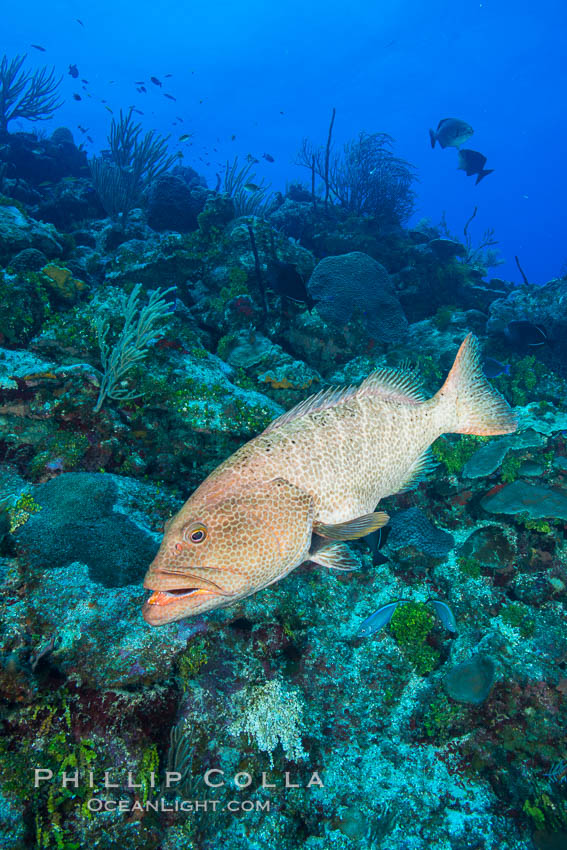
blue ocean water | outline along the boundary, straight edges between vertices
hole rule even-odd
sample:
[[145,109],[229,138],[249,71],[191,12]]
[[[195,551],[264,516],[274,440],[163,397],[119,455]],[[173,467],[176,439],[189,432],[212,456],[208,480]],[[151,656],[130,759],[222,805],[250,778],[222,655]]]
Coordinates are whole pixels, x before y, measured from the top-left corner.
[[[567,186],[563,154],[565,123],[562,94],[566,87],[567,11],[561,0],[534,3],[503,0],[448,2],[444,0],[381,0],[377,2],[266,2],[160,3],[100,0],[93,9],[72,3],[5,5],[0,48],[9,54],[27,52],[32,64],[53,64],[64,77],[65,104],[45,129],[64,123],[76,132],[77,123],[89,128],[93,143],[83,142],[90,154],[104,148],[111,114],[132,105],[144,112],[142,125],[171,135],[172,145],[185,131],[194,134],[190,146],[180,145],[185,163],[205,174],[211,187],[227,159],[251,153],[261,159],[257,174],[281,191],[289,181],[307,177],[294,163],[303,137],[325,142],[332,108],[337,110],[334,136],[336,147],[361,132],[388,132],[396,141],[396,153],[416,166],[420,181],[415,219],[426,217],[436,224],[444,213],[450,230],[459,235],[475,207],[479,209],[471,233],[478,238],[492,227],[505,263],[494,273],[521,282],[513,257],[518,255],[530,282],[541,283],[559,275],[567,260],[563,237],[563,199]],[[468,145],[486,155],[494,174],[477,186],[457,169],[456,150],[431,150],[427,131],[445,117],[459,117],[471,124],[475,132]],[[72,62],[89,82],[85,89],[65,73]],[[135,80],[146,80],[147,95],[136,93]],[[275,158],[273,165],[260,158],[265,151]],[[150,75],[161,80],[162,88],[149,83]],[[35,42],[46,48],[43,54],[29,46]],[[72,100],[74,91],[82,96],[82,102]]]

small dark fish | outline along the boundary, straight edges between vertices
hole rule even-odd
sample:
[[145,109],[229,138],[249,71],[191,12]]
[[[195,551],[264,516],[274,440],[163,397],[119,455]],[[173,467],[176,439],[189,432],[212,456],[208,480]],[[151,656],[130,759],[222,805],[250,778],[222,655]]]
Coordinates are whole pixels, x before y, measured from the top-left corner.
[[79,76],[79,72],[76,64],[70,64],[69,66],[68,73],[72,78],[76,78]]
[[79,130],[80,130],[83,134],[88,132],[88,128],[81,127],[83,126],[81,125],[77,125]]
[[357,637],[367,637],[372,635],[386,626],[390,622],[395,611],[400,604],[406,604],[409,600],[399,600],[380,607],[379,609],[362,622],[357,632]]
[[90,82],[86,79],[81,79],[81,82],[86,85],[90,84],[88,83]]
[[494,169],[484,169],[487,158],[479,152],[468,149],[461,149],[458,153],[458,169],[464,170],[467,176],[477,175],[475,186],[486,176],[493,173]]
[[186,133],[179,137],[179,142],[183,142],[189,140],[192,136],[194,134]]
[[166,93],[164,93],[164,97],[165,97],[173,101],[176,101],[176,99],[173,95]]
[[275,264],[275,270],[269,275],[269,282],[272,288],[279,294],[296,302],[308,304],[310,311],[315,304],[307,289],[304,280],[293,263],[276,261]]
[[43,46],[35,44],[31,44],[31,47],[41,52],[46,52],[46,50]]
[[135,81],[134,85],[144,85],[145,81]]
[[383,533],[383,529],[380,528],[366,536],[365,540],[369,548],[372,558],[373,566],[378,566],[388,562],[388,558],[379,551],[383,544],[385,535]]
[[81,95],[77,93],[73,93],[73,99],[77,101],[81,101],[82,99]]
[[439,600],[430,599],[428,601],[433,607],[440,620],[445,628],[452,633],[456,633],[457,629],[456,619],[452,611],[447,604]]
[[234,133],[231,137],[231,141],[235,141],[236,140],[236,136]]
[[182,117],[178,116],[176,116],[176,119],[182,123],[184,122],[184,119]]
[[262,155],[265,160],[271,163],[275,162],[275,160],[273,156],[272,157],[269,153],[265,153]]
[[136,108],[132,107],[132,111],[140,115],[144,115],[144,112]]
[[510,321],[506,327],[504,333],[508,340],[515,345],[522,347],[535,347],[543,345],[549,341],[545,328],[539,324],[535,324],[527,320],[519,320],[515,321]]
[[174,75],[170,73],[164,75],[165,78],[170,78]]
[[248,183],[244,184],[244,189],[250,192],[255,192],[260,191],[261,187],[256,184],[252,182],[246,182]]
[[84,28],[85,26],[81,19],[75,19],[76,21],[80,26]]
[[151,78],[150,76],[150,81],[155,85],[159,87],[163,86],[162,85],[161,81],[156,77],[152,76]]
[[143,86],[139,86],[137,89],[137,92],[140,93],[147,93],[147,89]]
[[485,357],[482,361],[483,370],[487,378],[491,379],[499,376],[503,374],[509,374],[510,370],[509,364],[503,364],[491,357]]
[[113,110],[108,106],[106,104],[105,109],[111,114],[113,114]]
[[89,135],[87,135],[87,140],[91,143],[93,143],[93,140],[91,136]]
[[430,129],[429,132],[431,147],[434,148],[437,141],[443,149],[450,146],[458,147],[469,139],[473,135],[474,131],[472,127],[466,122],[455,118],[443,118],[438,125],[436,131]]

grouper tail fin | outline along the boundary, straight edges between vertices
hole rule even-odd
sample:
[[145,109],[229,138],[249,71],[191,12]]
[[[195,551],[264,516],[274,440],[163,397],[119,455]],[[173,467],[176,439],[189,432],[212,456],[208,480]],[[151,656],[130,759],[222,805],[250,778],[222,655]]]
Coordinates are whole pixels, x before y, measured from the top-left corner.
[[517,429],[517,421],[507,401],[490,384],[482,370],[478,340],[473,334],[469,334],[462,343],[450,372],[443,386],[433,398],[439,411],[442,432],[446,432],[480,435],[484,436],[511,433]]

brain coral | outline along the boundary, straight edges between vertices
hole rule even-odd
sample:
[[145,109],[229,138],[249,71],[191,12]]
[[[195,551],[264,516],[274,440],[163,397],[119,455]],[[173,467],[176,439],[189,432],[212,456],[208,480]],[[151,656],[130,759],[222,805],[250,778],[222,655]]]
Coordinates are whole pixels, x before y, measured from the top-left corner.
[[434,557],[443,557],[454,547],[454,540],[452,535],[434,526],[423,511],[417,507],[413,507],[393,515],[389,523],[389,533],[387,544],[389,549],[397,550],[403,547],[412,546],[422,553]]
[[353,252],[344,255],[328,257],[320,261],[313,272],[308,285],[309,293],[316,302],[316,308],[321,317],[330,324],[337,326],[344,326],[356,310],[362,314],[369,336],[383,342],[397,342],[403,338],[408,328],[408,322],[395,292],[389,276],[385,268],[368,255],[361,252]]

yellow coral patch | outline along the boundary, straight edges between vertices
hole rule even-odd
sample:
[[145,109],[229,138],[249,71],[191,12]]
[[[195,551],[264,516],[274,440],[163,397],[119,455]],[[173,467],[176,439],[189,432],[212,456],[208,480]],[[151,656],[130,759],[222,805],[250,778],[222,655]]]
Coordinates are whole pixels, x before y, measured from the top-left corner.
[[73,277],[71,271],[65,267],[60,267],[53,263],[50,263],[43,267],[42,272],[48,279],[46,282],[48,286],[56,296],[65,301],[70,302],[75,302],[79,294],[86,288],[86,284],[82,281]]

